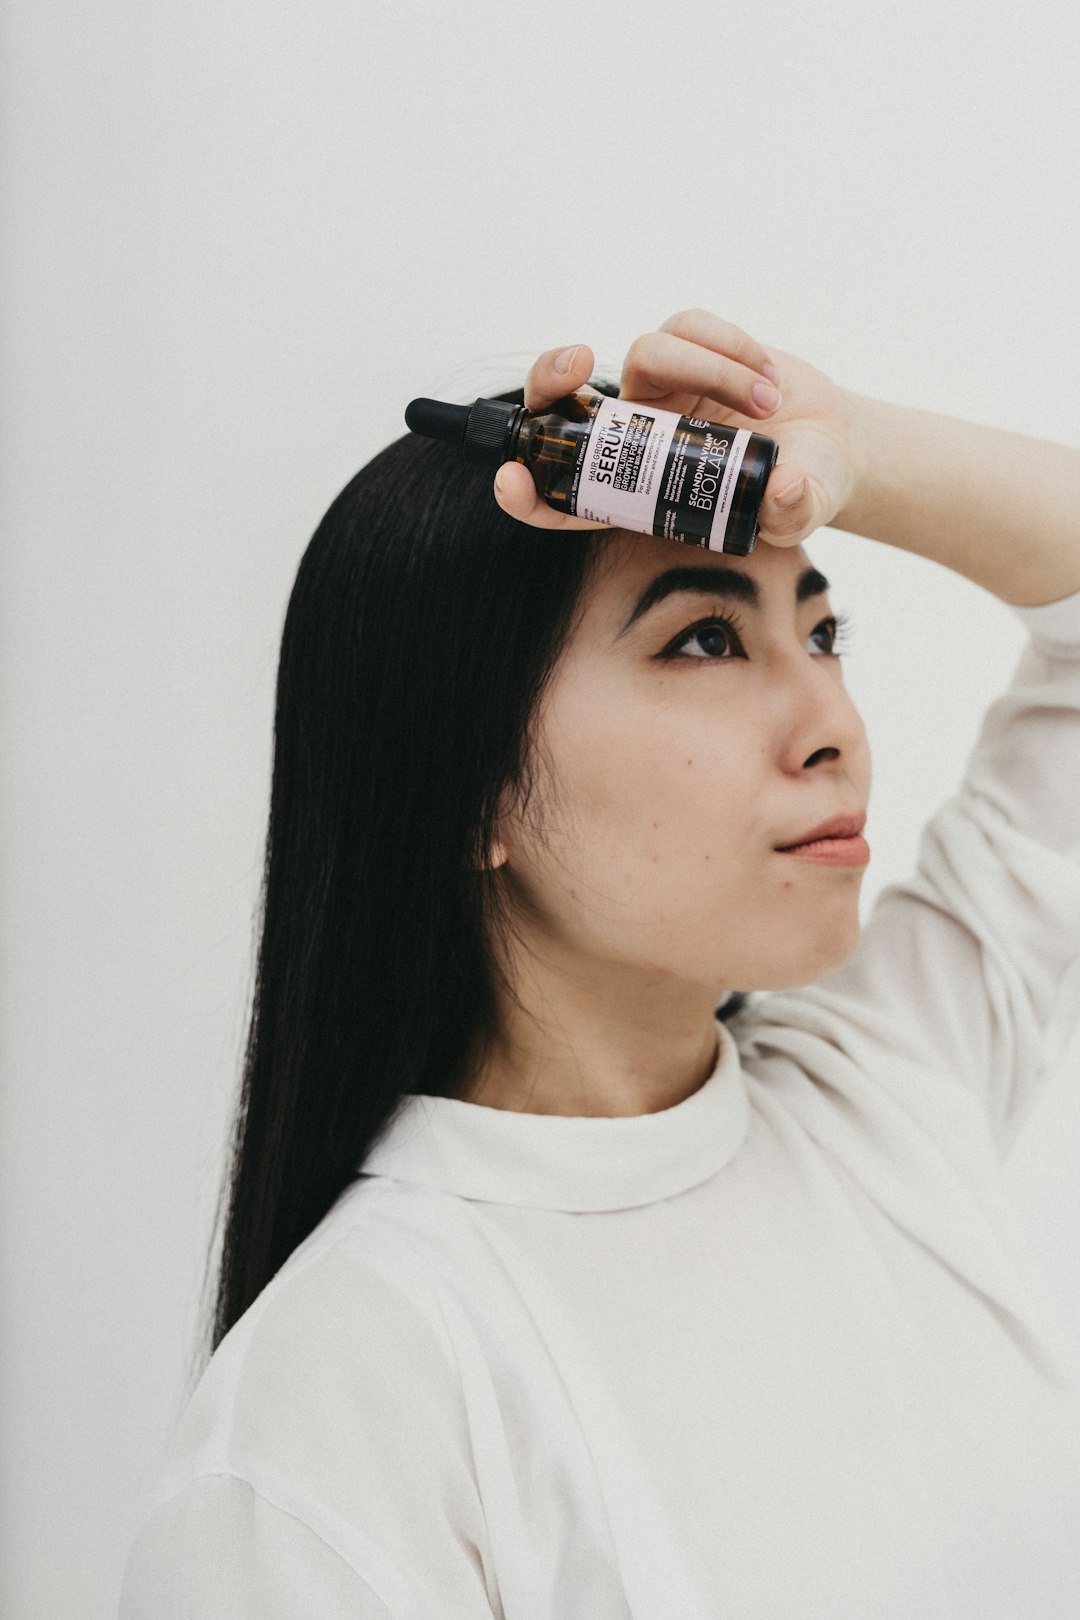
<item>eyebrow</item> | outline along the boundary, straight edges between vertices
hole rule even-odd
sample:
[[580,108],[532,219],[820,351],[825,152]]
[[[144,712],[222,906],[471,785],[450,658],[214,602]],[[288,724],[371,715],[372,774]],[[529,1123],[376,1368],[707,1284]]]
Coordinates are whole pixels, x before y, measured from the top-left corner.
[[[684,566],[666,571],[654,577],[643,591],[626,623],[618,633],[619,638],[651,608],[674,592],[704,593],[739,602],[755,609],[761,608],[761,592],[757,581],[748,573],[727,567]],[[798,604],[829,591],[829,580],[812,564],[801,572],[795,582],[795,600]]]

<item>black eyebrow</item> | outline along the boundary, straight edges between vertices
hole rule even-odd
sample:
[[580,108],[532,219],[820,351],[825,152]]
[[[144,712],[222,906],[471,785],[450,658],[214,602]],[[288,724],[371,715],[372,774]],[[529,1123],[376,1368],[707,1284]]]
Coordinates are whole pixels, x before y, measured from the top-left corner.
[[[619,633],[620,638],[641,617],[660,601],[675,592],[690,592],[705,593],[736,601],[755,609],[761,607],[761,592],[757,581],[748,573],[728,567],[683,566],[666,571],[652,578],[640,596],[628,620]],[[829,580],[812,564],[798,576],[795,585],[795,600],[797,604],[830,591]]]

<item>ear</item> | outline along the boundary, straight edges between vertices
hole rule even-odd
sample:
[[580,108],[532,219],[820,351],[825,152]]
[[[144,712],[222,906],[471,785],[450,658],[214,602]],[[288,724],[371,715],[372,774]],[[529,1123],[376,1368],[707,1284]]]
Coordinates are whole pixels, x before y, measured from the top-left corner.
[[512,815],[513,790],[504,787],[497,808],[488,860],[480,868],[494,871],[508,862],[508,849],[496,830],[516,826],[516,823],[507,819]]
[[473,867],[474,870],[494,870],[503,865],[508,858],[505,846],[498,840],[492,845],[491,860],[482,864],[478,864]]

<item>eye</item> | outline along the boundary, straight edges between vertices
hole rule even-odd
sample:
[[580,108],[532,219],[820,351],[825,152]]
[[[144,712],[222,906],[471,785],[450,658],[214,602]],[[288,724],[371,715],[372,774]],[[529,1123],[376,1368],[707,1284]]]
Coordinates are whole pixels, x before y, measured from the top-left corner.
[[[688,627],[656,657],[665,660],[685,658],[700,662],[732,662],[731,658],[713,656],[709,649],[737,647],[743,657],[741,637],[743,626],[738,617],[713,614],[697,621]],[[811,633],[812,636],[824,635],[829,643],[822,650],[829,656],[839,656],[846,648],[851,630],[851,616],[846,612],[822,620]],[[682,649],[695,639],[707,649],[704,655],[683,653]],[[711,632],[723,632],[719,638]]]

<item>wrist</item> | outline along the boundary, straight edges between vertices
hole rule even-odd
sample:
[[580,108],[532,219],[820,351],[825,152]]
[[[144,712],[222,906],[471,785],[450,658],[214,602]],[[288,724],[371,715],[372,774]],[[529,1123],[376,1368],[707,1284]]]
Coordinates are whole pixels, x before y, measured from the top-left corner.
[[830,526],[851,532],[865,534],[868,514],[874,504],[878,475],[879,461],[874,448],[874,435],[882,402],[848,389],[841,389],[843,422],[850,474],[850,487],[842,506],[830,521]]

